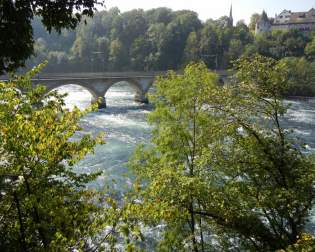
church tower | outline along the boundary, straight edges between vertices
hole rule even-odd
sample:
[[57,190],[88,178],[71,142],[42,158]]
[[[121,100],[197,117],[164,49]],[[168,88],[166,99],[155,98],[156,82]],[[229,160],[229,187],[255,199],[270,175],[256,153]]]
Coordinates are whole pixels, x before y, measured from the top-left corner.
[[232,3],[230,7],[229,22],[229,26],[232,27],[233,27],[233,18],[232,7]]
[[271,27],[271,24],[269,19],[265,11],[263,11],[258,20],[255,27],[255,35],[266,32],[270,31]]

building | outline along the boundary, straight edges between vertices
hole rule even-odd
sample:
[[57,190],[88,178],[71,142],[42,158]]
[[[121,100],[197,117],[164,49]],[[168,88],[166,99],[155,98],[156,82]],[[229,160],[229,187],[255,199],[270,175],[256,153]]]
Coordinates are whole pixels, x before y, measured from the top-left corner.
[[233,27],[233,18],[232,7],[232,3],[230,7],[229,20],[228,25],[231,27]]
[[298,30],[307,32],[315,28],[315,9],[313,8],[306,12],[292,12],[287,10],[283,10],[279,15],[276,15],[274,19],[269,19],[264,11],[263,12],[260,18],[256,23],[255,34],[259,34],[265,32],[273,30]]
[[255,30],[255,34],[258,34],[270,31],[271,29],[271,22],[268,17],[265,11],[263,11],[259,19],[256,24]]

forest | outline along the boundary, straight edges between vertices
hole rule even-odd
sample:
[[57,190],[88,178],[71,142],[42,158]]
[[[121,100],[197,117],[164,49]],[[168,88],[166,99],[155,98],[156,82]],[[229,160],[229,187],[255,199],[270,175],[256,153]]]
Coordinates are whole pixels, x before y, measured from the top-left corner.
[[258,54],[278,60],[286,64],[291,75],[289,80],[291,84],[284,94],[288,96],[315,96],[315,32],[305,33],[296,30],[267,32],[255,36],[255,23],[260,18],[260,14],[253,14],[248,26],[242,21],[238,21],[234,26],[227,15],[215,20],[210,19],[204,22],[199,19],[197,13],[189,10],[176,11],[166,8],[159,8],[146,11],[139,9],[121,13],[118,8],[113,8],[107,11],[96,12],[93,18],[88,18],[81,22],[75,30],[62,30],[60,35],[57,31],[47,32],[37,16],[33,21],[34,43],[34,55],[25,63],[28,69],[48,60],[48,65],[41,71],[46,72],[91,72],[114,71],[153,71],[180,70],[190,62],[204,62],[208,68],[213,70],[222,69],[229,69],[233,67],[233,61],[242,56],[252,56]]
[[159,8],[146,11],[137,9],[121,13],[118,8],[113,8],[107,11],[96,12],[93,18],[88,18],[80,23],[76,30],[62,30],[61,37],[57,32],[48,33],[40,22],[40,18],[35,18],[33,22],[33,28],[35,43],[35,56],[27,62],[27,66],[35,66],[47,59],[49,63],[44,70],[48,72],[83,71],[89,72],[108,71],[160,71],[181,69],[188,63],[192,61],[203,61],[211,69],[226,69],[232,67],[231,62],[243,55],[249,56],[258,53],[278,60],[287,57],[304,57],[311,61],[315,56],[315,33],[306,34],[296,31],[277,31],[255,36],[255,24],[260,15],[254,13],[248,26],[242,21],[238,21],[234,26],[227,15],[215,20],[210,19],[204,22],[199,19],[197,13],[189,10],[176,11],[166,8]]

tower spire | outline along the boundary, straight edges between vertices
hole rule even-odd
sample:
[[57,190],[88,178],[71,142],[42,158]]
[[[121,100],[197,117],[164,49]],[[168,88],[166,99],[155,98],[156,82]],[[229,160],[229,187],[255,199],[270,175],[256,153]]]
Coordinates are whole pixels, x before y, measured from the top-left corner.
[[230,11],[229,17],[230,25],[231,26],[233,26],[233,13],[232,4],[231,2]]

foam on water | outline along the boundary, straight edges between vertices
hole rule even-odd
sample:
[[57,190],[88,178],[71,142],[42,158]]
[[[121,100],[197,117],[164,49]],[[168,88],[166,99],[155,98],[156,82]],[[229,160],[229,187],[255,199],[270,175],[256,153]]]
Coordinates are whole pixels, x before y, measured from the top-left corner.
[[[110,184],[119,191],[123,191],[132,184],[132,176],[127,169],[127,162],[136,145],[147,142],[150,134],[150,128],[145,119],[150,110],[150,106],[141,104],[134,102],[135,91],[130,87],[122,82],[110,88],[106,94],[106,98],[107,108],[96,112],[91,113],[81,119],[81,124],[84,130],[82,133],[91,133],[96,134],[101,132],[105,132],[105,145],[96,146],[94,154],[87,155],[84,160],[78,163],[74,168],[77,172],[83,172],[102,171],[103,173],[93,184],[94,187],[101,188],[106,185]],[[68,85],[59,88],[59,91],[69,93],[65,100],[67,107],[71,109],[75,106],[83,109],[89,106],[92,96],[87,90],[76,85]]]
[[[106,144],[102,146],[97,146],[93,155],[89,155],[76,166],[76,170],[88,172],[95,170],[101,170],[107,173],[112,172],[111,176],[119,177],[122,171],[127,173],[126,164],[135,146],[140,143],[147,143],[150,133],[150,127],[146,121],[146,116],[150,111],[150,106],[146,105],[141,105],[133,100],[135,93],[133,88],[124,83],[119,83],[110,88],[106,94],[107,109],[88,114],[81,122],[85,133],[91,132],[96,133],[105,132],[106,136],[105,138]],[[284,102],[291,105],[282,123],[284,127],[293,129],[295,135],[308,145],[308,151],[315,149],[315,99],[291,99]],[[92,97],[90,93],[82,87],[75,85],[67,85],[58,89],[59,91],[69,93],[65,100],[68,108],[72,108],[76,106],[82,109],[86,108],[90,103]]]
[[289,109],[288,109],[287,113],[283,122],[284,127],[288,128],[293,129],[296,136],[301,139],[301,141],[309,145],[309,150],[313,150],[315,147],[315,99],[311,98],[306,98],[304,99],[295,99],[287,100],[286,103],[291,105]]
[[76,106],[81,109],[85,109],[87,107],[91,104],[91,99],[92,97],[90,93],[86,90],[80,86],[72,84],[70,84],[57,88],[58,92],[62,94],[68,94],[65,98],[66,106],[67,108],[71,109],[75,106]]
[[[124,84],[118,84],[109,89],[106,95],[107,108],[101,111],[91,113],[81,120],[84,133],[90,132],[94,133],[105,132],[106,136],[105,138],[106,144],[101,146],[96,146],[94,154],[89,154],[80,162],[74,167],[76,171],[81,172],[103,171],[103,174],[91,185],[97,188],[101,188],[107,185],[111,185],[113,189],[122,192],[129,188],[132,183],[133,178],[131,173],[127,170],[127,162],[136,145],[143,143],[147,143],[150,136],[150,128],[146,121],[146,116],[150,111],[150,106],[139,104],[133,101],[135,93],[132,88]],[[293,129],[296,136],[303,142],[307,144],[307,151],[312,152],[315,150],[315,99],[294,99],[286,101],[291,106],[282,122],[284,128]],[[59,89],[62,92],[67,92],[68,96],[66,100],[67,107],[71,108],[75,105],[82,109],[88,106],[91,100],[91,96],[89,92],[78,86],[74,85],[68,85]],[[309,226],[310,229],[315,230],[315,226]],[[313,209],[314,214],[312,218],[315,220],[315,209]]]

